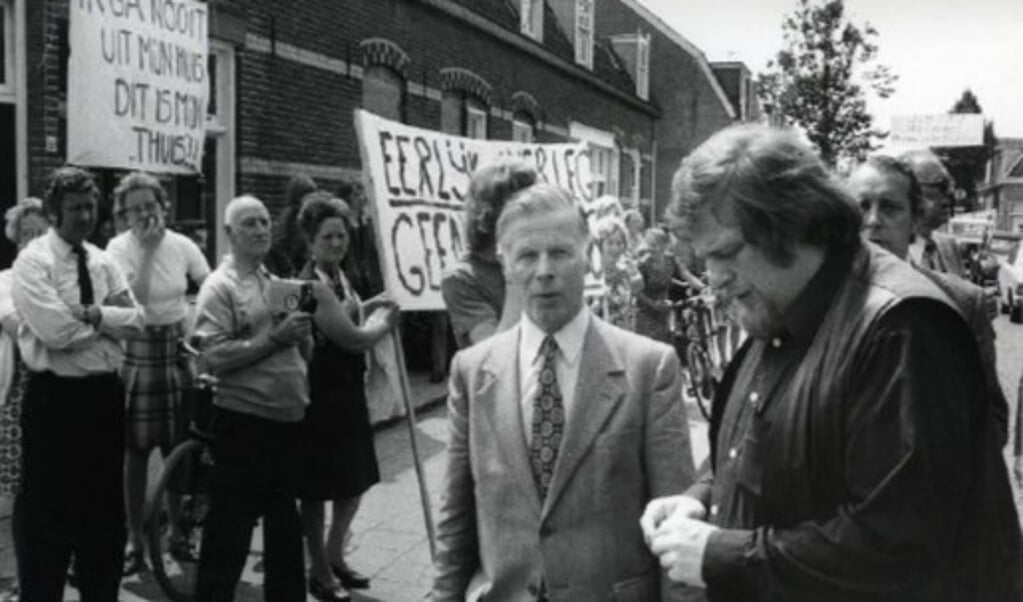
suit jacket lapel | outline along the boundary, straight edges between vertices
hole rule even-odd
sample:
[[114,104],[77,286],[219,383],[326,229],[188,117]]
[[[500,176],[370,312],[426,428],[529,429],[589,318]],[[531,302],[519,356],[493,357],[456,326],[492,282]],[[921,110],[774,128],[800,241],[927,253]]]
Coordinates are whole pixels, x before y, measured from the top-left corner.
[[520,483],[524,489],[525,496],[536,513],[540,514],[539,493],[529,464],[528,449],[525,440],[520,402],[518,355],[519,339],[519,327],[497,335],[502,338],[494,344],[484,366],[487,376],[477,396],[480,402],[478,408],[489,410],[492,430],[497,440],[497,451],[508,468],[508,477]]
[[593,316],[587,331],[579,360],[580,364],[573,405],[569,414],[563,441],[557,458],[550,488],[543,509],[543,516],[547,515],[565,489],[591,445],[623,398],[625,393],[622,378],[624,366],[611,351],[600,329],[598,318]]

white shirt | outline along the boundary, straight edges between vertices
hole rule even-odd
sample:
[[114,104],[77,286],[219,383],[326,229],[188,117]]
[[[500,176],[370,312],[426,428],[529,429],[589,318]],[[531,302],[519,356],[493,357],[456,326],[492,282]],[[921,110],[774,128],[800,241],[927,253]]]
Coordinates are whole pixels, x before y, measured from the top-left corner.
[[59,375],[77,377],[117,371],[124,356],[118,339],[139,334],[143,321],[143,314],[120,271],[101,249],[87,242],[82,244],[88,253],[87,263],[96,302],[103,316],[99,326],[95,328],[74,317],[70,308],[80,305],[80,293],[78,283],[77,258],[71,247],[51,228],[46,234],[31,241],[18,255],[13,267],[14,281],[12,289],[13,302],[21,321],[19,332],[19,348],[28,367],[35,371],[51,370]]
[[[582,346],[590,321],[590,311],[584,306],[577,315],[553,335],[558,347],[555,359],[555,371],[559,388],[561,393],[566,425],[571,420],[576,386],[578,379]],[[531,443],[533,411],[539,383],[539,375],[543,365],[543,359],[539,354],[540,348],[547,335],[523,313],[520,324],[519,357],[519,378],[520,404],[522,415],[524,432],[527,444]]]
[[118,235],[109,241],[106,252],[116,264],[134,289],[138,290],[137,284],[146,253],[151,251],[152,255],[149,271],[149,288],[145,299],[138,299],[143,306],[146,325],[165,325],[177,323],[186,317],[188,310],[186,295],[188,277],[199,284],[210,273],[210,269],[198,246],[190,239],[179,233],[167,229],[155,248],[150,251],[142,245],[133,231],[129,230]]

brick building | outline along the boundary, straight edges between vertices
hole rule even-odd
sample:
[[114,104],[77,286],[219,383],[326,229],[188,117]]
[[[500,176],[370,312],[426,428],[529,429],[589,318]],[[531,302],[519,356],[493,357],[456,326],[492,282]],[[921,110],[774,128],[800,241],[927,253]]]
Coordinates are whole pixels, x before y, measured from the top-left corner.
[[[360,176],[360,161],[351,114],[359,106],[415,126],[492,139],[579,140],[589,142],[597,189],[658,214],[667,198],[671,174],[681,157],[717,129],[734,120],[756,115],[738,95],[740,84],[712,67],[698,50],[635,0],[210,0],[210,100],[203,176],[166,178],[174,205],[173,219],[185,228],[205,228],[210,237],[207,252],[214,258],[227,248],[217,223],[224,204],[238,192],[252,192],[279,210],[286,179],[295,172],[306,172],[327,188]],[[65,162],[69,0],[0,0],[0,206],[30,194],[42,195],[49,171]],[[97,169],[101,186],[109,193],[120,173]],[[10,262],[14,249],[0,246],[0,266]]]

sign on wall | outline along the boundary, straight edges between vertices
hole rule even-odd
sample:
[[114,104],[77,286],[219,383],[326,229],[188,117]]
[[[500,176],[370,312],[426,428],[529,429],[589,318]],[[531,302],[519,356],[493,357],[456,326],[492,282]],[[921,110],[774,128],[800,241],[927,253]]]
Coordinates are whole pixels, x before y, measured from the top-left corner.
[[208,4],[195,0],[70,0],[68,86],[68,162],[76,165],[143,170],[168,173],[197,173],[201,170],[209,90],[208,57]]
[[940,147],[983,146],[984,115],[978,114],[937,114],[928,115],[893,116],[889,142],[893,145],[909,147]]
[[[597,218],[597,199],[593,197],[590,182],[590,162],[586,143],[541,144],[465,138],[410,126],[384,119],[362,110],[356,110],[355,117],[365,173],[369,179],[366,189],[376,214],[375,224],[381,252],[382,269],[387,289],[403,310],[444,310],[440,287],[442,275],[465,253],[468,244],[463,225],[463,213],[471,175],[476,169],[502,158],[516,157],[535,165],[543,180],[567,189],[578,199],[591,222]],[[600,290],[603,284],[593,268],[586,282],[588,290]],[[598,265],[595,245],[591,250],[592,264]]]

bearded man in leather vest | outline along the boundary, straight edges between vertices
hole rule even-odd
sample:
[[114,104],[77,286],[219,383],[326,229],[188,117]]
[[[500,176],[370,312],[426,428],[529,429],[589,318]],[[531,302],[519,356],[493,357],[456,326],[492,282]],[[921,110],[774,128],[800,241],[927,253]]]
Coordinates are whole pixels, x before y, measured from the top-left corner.
[[651,501],[641,520],[648,543],[674,579],[705,588],[710,601],[931,601],[1020,599],[1020,529],[993,421],[977,342],[954,303],[927,277],[902,260],[860,239],[861,215],[852,200],[808,146],[793,132],[744,124],[721,131],[687,157],[674,177],[671,214],[706,261],[710,284],[750,336],[726,372],[711,420],[711,468],[682,495]]

